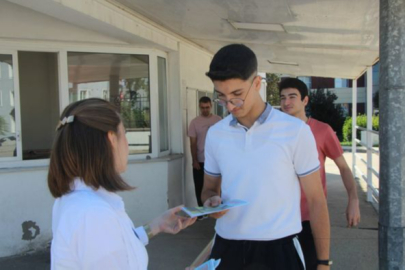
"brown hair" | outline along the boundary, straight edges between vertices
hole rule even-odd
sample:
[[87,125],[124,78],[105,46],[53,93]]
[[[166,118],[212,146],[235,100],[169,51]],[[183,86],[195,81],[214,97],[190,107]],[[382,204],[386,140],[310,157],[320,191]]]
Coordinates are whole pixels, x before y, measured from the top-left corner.
[[118,127],[121,122],[121,119],[115,107],[110,103],[105,100],[94,98],[74,102],[66,107],[62,114],[60,119],[62,123],[70,116],[74,116],[73,122],[58,125],[57,132],[54,142],[51,154],[48,176],[48,186],[52,195],[57,198],[71,191],[71,184],[75,177],[81,178],[85,184],[96,189],[102,187],[111,192],[129,190],[134,189],[124,181],[116,170],[112,146],[107,135],[109,131],[118,133]]

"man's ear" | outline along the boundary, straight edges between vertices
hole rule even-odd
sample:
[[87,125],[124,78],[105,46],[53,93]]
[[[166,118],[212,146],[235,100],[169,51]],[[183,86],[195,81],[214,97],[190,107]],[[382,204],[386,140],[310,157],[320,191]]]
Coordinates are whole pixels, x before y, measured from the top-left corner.
[[307,105],[309,101],[309,97],[307,95],[303,100],[305,107]]
[[261,88],[261,83],[262,77],[258,75],[254,78],[254,82],[253,83],[256,91],[259,91]]

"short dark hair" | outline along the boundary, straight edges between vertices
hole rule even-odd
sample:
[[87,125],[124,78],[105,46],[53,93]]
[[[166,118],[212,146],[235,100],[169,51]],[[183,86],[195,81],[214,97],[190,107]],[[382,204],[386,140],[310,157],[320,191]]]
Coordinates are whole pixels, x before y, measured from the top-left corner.
[[204,96],[199,99],[199,103],[211,103],[211,99],[207,96]]
[[211,62],[209,70],[206,74],[212,81],[225,81],[231,79],[241,79],[245,81],[254,73],[257,72],[258,64],[256,56],[252,50],[246,46],[242,44],[232,44],[224,47],[219,50],[214,56]]
[[118,126],[122,122],[117,110],[112,104],[104,100],[95,98],[91,98],[75,102],[66,107],[60,117],[61,122],[70,116],[74,116],[73,122],[63,124],[58,126],[51,154],[48,176],[48,186],[52,195],[57,198],[71,191],[71,184],[75,177],[80,177],[86,185],[96,188],[102,187],[110,192],[129,190],[133,189],[120,176],[115,167],[115,163],[112,146],[108,138],[108,132],[111,131],[115,133],[119,132]]
[[296,78],[289,77],[289,78],[282,79],[280,83],[279,84],[279,92],[281,95],[281,91],[284,89],[290,88],[294,88],[298,90],[299,91],[301,96],[301,100],[303,100],[307,95],[308,97],[308,89],[305,83],[302,81]]

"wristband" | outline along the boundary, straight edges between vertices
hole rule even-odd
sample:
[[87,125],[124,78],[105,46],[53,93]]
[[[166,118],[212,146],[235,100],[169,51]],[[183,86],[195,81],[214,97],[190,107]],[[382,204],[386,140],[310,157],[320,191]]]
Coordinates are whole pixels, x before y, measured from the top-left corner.
[[143,227],[148,237],[148,239],[150,239],[154,237],[154,234],[153,234],[151,229],[149,225],[147,224],[148,225],[144,225]]
[[317,264],[320,265],[324,265],[329,266],[333,264],[333,261],[331,260],[317,260]]

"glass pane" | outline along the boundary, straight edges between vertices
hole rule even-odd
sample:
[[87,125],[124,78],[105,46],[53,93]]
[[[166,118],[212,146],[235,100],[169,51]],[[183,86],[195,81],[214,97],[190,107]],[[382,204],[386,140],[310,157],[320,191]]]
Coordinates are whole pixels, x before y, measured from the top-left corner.
[[129,145],[130,154],[134,154],[151,153],[150,96],[149,71],[149,55],[112,54],[96,53],[68,52],[68,59],[69,87],[69,102],[90,98],[102,98],[108,100],[118,107],[127,131],[127,137]]
[[51,149],[55,134],[55,129],[59,120],[59,99],[58,64],[57,53],[41,52],[18,52],[19,66],[20,94],[21,120],[21,133],[23,160],[40,159],[49,158]]
[[160,139],[160,152],[169,150],[168,126],[168,113],[167,94],[167,90],[166,67],[166,59],[158,56],[158,80],[159,102],[159,117]]
[[0,158],[5,157],[14,157],[17,155],[16,146],[16,130],[14,100],[15,97],[14,92],[14,82],[12,56],[10,55],[0,55]]

